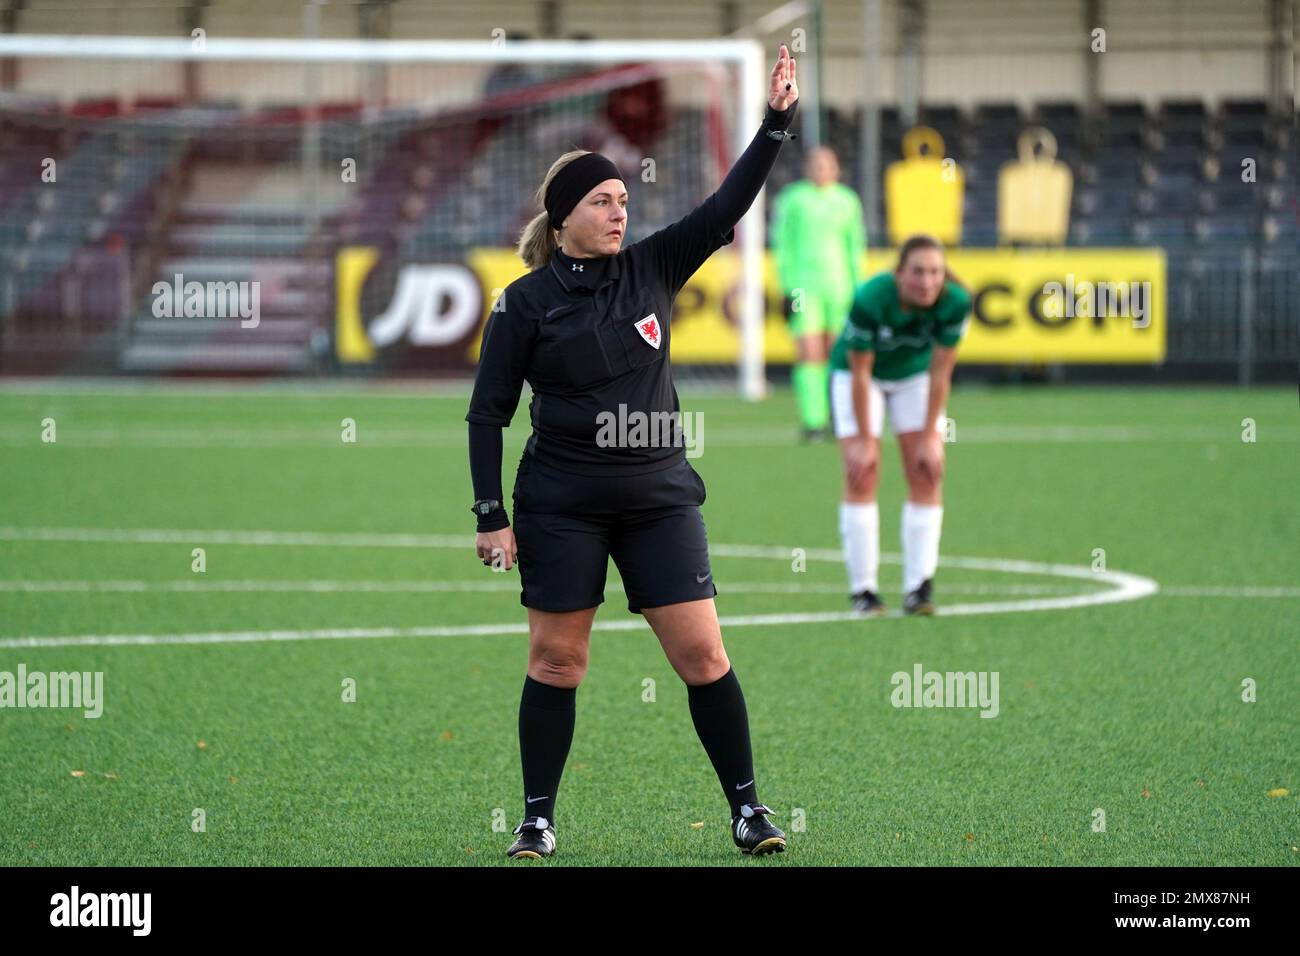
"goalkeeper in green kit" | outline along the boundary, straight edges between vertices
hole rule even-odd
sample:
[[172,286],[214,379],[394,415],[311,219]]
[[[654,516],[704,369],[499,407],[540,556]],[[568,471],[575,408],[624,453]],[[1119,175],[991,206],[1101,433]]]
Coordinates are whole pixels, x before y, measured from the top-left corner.
[[811,151],[805,166],[806,178],[787,185],[774,202],[772,242],[778,276],[786,301],[787,315],[798,352],[791,377],[805,440],[821,440],[830,437],[827,360],[831,347],[843,327],[859,277],[866,244],[862,205],[855,191],[838,181],[840,169],[834,150],[823,146]]

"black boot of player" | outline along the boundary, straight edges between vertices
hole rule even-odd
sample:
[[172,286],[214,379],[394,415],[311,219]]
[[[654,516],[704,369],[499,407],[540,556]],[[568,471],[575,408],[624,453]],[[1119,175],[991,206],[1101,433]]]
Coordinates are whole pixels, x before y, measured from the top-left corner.
[[932,579],[927,578],[912,592],[905,597],[904,612],[910,615],[933,615],[936,611],[931,597]]
[[519,836],[506,853],[509,858],[539,858],[551,856],[555,851],[556,842],[554,825],[543,817],[529,817],[512,832]]
[[749,805],[741,805],[739,814],[733,817],[732,826],[733,840],[742,853],[758,856],[774,852],[783,852],[786,847],[785,833],[768,821],[764,815],[773,811],[761,804]]
[[878,615],[886,613],[886,606],[876,592],[869,590],[864,590],[850,596],[853,610]]

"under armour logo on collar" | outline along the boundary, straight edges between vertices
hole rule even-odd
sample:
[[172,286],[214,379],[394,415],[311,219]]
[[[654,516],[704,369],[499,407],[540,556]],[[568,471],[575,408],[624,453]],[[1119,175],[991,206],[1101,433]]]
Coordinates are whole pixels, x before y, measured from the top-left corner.
[[584,265],[575,263],[571,265],[572,271],[579,272],[583,271]]

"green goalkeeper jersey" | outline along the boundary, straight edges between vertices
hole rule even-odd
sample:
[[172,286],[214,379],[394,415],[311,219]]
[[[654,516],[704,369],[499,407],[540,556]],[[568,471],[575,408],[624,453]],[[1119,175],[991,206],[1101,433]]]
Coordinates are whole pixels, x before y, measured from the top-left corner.
[[934,343],[951,348],[958,344],[969,320],[971,297],[960,285],[950,280],[946,282],[935,305],[923,310],[904,310],[900,302],[894,272],[882,272],[861,283],[856,290],[846,323],[834,346],[829,361],[831,370],[849,370],[849,351],[876,351],[871,375],[882,380],[898,380],[928,369]]
[[849,186],[836,182],[820,187],[805,179],[790,184],[779,192],[773,208],[772,244],[779,279],[784,292],[799,288],[815,291],[842,289],[845,299],[858,280],[860,264],[866,245],[862,205],[857,195]]

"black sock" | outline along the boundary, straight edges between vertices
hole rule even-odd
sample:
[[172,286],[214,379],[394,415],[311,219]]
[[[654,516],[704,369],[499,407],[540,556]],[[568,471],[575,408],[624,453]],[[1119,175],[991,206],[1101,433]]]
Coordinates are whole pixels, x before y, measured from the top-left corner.
[[740,685],[732,669],[714,683],[698,686],[687,685],[690,712],[697,732],[718,776],[734,817],[742,804],[758,804],[746,707]]
[[521,759],[525,792],[525,817],[538,816],[554,821],[556,793],[573,737],[576,709],[576,688],[562,688],[542,683],[526,675],[519,712],[519,732]]

